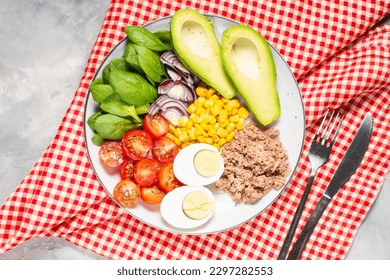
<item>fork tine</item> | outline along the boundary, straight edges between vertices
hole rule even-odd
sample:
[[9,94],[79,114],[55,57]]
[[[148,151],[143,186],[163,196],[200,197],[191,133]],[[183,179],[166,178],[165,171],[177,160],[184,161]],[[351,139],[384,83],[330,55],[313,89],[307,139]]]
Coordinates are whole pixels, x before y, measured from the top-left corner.
[[342,122],[344,115],[338,111],[335,115],[335,111],[332,111],[328,120],[327,121],[325,129],[322,131],[320,141],[322,146],[323,145],[329,145],[334,141]]
[[320,125],[315,134],[314,139],[315,140],[319,140],[317,139],[318,137],[321,138],[320,133],[321,135],[323,125],[324,125],[327,118],[328,113],[328,109],[325,113],[325,114]]

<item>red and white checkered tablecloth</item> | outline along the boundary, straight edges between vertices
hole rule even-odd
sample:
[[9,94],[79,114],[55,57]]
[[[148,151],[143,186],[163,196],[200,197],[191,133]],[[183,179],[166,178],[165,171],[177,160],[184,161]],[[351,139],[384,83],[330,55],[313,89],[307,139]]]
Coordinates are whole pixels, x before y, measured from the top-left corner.
[[[57,134],[40,159],[0,209],[0,254],[31,238],[39,236],[57,236],[112,259],[276,259],[309,177],[307,153],[318,120],[326,109],[342,107],[347,113],[329,163],[320,171],[298,228],[298,234],[322,194],[366,112],[371,112],[374,120],[373,136],[364,160],[355,174],[336,195],[320,220],[303,254],[301,259],[344,259],[361,224],[376,198],[389,169],[390,155],[390,101],[390,26],[373,26],[390,12],[389,0],[377,1],[278,1],[196,1],[112,0],[74,98],[59,127]],[[90,165],[83,137],[83,114],[89,85],[100,64],[112,49],[124,36],[124,27],[130,25],[142,25],[162,17],[172,15],[176,10],[191,7],[203,13],[223,16],[254,27],[280,52],[292,69],[298,80],[305,106],[307,130],[303,155],[293,179],[279,198],[264,212],[241,226],[221,233],[195,236],[175,234],[158,230],[139,221],[126,213],[113,202],[99,183]]]

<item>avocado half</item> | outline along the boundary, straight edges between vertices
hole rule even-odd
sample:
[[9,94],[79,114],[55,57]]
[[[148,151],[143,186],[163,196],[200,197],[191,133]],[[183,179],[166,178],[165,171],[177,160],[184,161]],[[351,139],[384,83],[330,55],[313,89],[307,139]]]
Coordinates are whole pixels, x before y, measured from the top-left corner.
[[279,98],[276,86],[276,69],[271,50],[266,40],[257,32],[251,27],[244,25],[235,25],[225,30],[222,37],[222,57],[224,68],[232,80],[254,116],[262,125],[266,126],[279,118],[281,112]]
[[212,23],[207,17],[192,9],[185,9],[176,11],[172,18],[170,25],[172,41],[175,52],[183,64],[192,72],[204,82],[218,91],[223,97],[230,98],[234,97],[237,92],[237,90],[224,69],[221,56],[221,46],[214,32],[214,27]]

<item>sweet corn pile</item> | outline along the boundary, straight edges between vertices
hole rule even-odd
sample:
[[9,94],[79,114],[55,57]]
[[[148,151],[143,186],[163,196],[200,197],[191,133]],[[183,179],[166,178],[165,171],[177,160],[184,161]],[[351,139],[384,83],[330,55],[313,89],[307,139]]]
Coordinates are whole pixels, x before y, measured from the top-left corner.
[[215,89],[200,86],[195,89],[198,96],[197,100],[187,108],[190,117],[184,116],[179,119],[179,126],[170,125],[170,131],[167,135],[181,148],[193,143],[207,143],[213,145],[219,150],[223,144],[231,141],[235,137],[235,132],[243,129],[245,121],[249,113],[240,103],[238,99],[227,99],[220,96]]

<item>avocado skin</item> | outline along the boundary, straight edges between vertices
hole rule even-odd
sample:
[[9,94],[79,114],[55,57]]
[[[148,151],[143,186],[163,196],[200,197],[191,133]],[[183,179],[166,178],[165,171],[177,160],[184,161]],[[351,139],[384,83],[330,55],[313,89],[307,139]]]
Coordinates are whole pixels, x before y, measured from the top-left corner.
[[[251,27],[244,25],[235,25],[225,30],[222,37],[222,58],[224,67],[226,71],[231,78],[250,110],[259,123],[265,126],[270,124],[279,118],[281,113],[279,97],[276,86],[276,68],[272,53],[267,41],[257,32]],[[258,57],[253,56],[253,60],[259,61],[259,73],[256,79],[252,79],[242,72],[234,61],[232,54],[234,44],[241,39],[250,40],[257,49]]]
[[[214,27],[212,22],[207,17],[192,9],[183,9],[175,12],[172,18],[170,25],[173,46],[176,54],[182,63],[193,73],[204,82],[208,85],[212,87],[224,97],[227,98],[231,98],[235,96],[237,92],[235,85],[227,74],[222,63],[221,50],[221,46],[214,32]],[[196,54],[192,49],[188,47],[183,39],[182,32],[182,28],[187,23],[195,23],[202,27],[206,34],[208,42],[208,46],[210,49],[208,57],[202,57]]]

